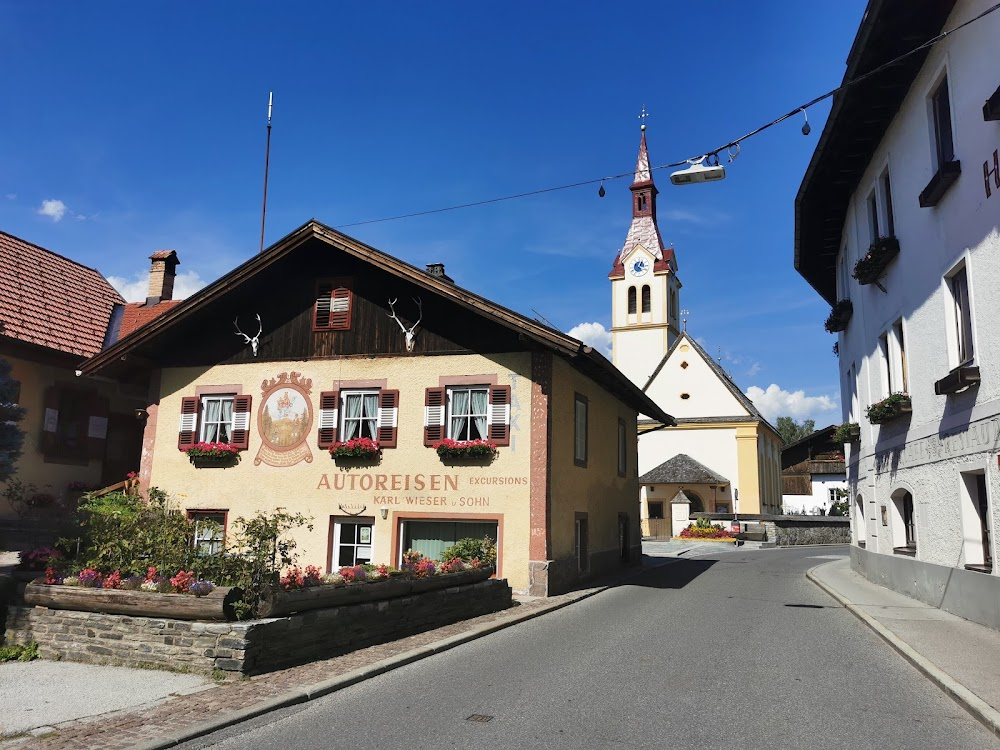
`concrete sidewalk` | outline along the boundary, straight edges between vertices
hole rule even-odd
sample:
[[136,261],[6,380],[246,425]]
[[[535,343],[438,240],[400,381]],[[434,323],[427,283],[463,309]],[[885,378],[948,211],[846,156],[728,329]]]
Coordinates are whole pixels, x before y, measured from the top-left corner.
[[849,557],[812,568],[806,575],[866,624],[918,669],[996,735],[1000,738],[1000,632],[969,621],[872,583],[851,569]]

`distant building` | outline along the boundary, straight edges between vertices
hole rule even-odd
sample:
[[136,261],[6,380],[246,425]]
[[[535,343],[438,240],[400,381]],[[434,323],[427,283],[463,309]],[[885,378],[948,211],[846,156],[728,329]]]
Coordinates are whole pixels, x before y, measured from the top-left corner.
[[[671,501],[682,486],[693,512],[781,513],[780,437],[728,375],[680,325],[680,285],[676,252],[664,245],[657,223],[657,189],[652,178],[644,128],[641,138],[632,191],[632,221],[621,250],[616,254],[611,272],[613,356],[616,366],[660,407],[676,417],[677,426],[669,429],[648,414],[639,418],[639,470],[641,477],[666,477],[665,481],[640,481],[640,505],[646,534],[663,513],[665,527],[670,528]],[[692,475],[709,481],[671,481]]]
[[[874,581],[979,622],[1000,628],[1000,582],[994,561],[1000,490],[1000,337],[995,299],[1000,282],[1000,85],[995,49],[1000,33],[1000,13],[991,13],[838,95],[796,198],[795,267],[832,307],[838,342],[844,420],[860,424],[860,439],[846,447],[854,526],[853,565]],[[934,1],[871,0],[850,52],[844,81],[852,80],[987,11],[991,0]]]
[[[125,301],[100,273],[56,253],[6,233],[0,232],[0,356],[12,364],[12,377],[20,384],[18,402],[27,412],[20,425],[25,434],[23,453],[16,465],[15,480],[33,487],[26,498],[38,521],[58,515],[58,506],[84,489],[122,481],[128,472],[138,469],[142,429],[134,410],[144,405],[146,394],[108,381],[80,379],[76,373],[84,361],[119,336]],[[9,520],[26,506],[12,507],[0,496],[0,519]]]
[[833,441],[834,425],[816,431],[796,442],[785,446],[782,451],[782,504],[784,514],[828,515],[834,503],[844,500],[848,495],[843,444]]

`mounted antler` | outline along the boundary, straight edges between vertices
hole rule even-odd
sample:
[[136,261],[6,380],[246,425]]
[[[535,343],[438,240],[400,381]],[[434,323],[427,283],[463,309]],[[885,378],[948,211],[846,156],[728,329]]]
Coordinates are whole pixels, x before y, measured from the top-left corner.
[[411,352],[413,351],[415,336],[415,330],[422,320],[422,300],[419,298],[412,298],[418,307],[419,315],[418,320],[408,329],[396,315],[394,310],[394,306],[398,298],[389,300],[389,306],[393,313],[389,316],[396,321],[405,335],[407,351]]
[[257,334],[253,337],[248,336],[240,330],[238,323],[238,316],[234,321],[234,325],[236,328],[236,334],[244,337],[246,343],[250,344],[254,356],[257,356],[259,344],[259,338],[262,332],[262,323],[259,313],[256,315],[259,325],[259,329]]

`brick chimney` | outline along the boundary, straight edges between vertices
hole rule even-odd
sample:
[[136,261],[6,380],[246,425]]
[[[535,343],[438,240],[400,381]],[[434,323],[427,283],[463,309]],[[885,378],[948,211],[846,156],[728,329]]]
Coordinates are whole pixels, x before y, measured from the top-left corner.
[[145,304],[151,306],[163,301],[172,300],[174,283],[176,274],[175,269],[179,262],[176,251],[172,250],[155,251],[150,257],[151,263],[148,293]]

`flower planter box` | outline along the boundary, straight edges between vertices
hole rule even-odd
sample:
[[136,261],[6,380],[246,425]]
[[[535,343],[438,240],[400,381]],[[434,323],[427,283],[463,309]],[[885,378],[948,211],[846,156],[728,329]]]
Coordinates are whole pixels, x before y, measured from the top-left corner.
[[912,403],[910,397],[906,396],[895,401],[895,403],[886,404],[887,399],[882,402],[878,402],[868,407],[868,419],[873,424],[884,424],[893,420],[905,414],[909,415],[912,411]]
[[933,207],[937,205],[950,187],[959,178],[961,171],[960,161],[956,160],[943,163],[920,194],[918,199],[920,207]]
[[980,381],[980,372],[979,367],[973,366],[962,366],[954,369],[945,377],[935,382],[935,395],[942,395],[955,393],[968,387],[974,385],[978,385]]
[[846,423],[837,428],[834,432],[833,437],[834,441],[845,443],[852,443],[860,440],[860,424]]
[[494,568],[482,568],[454,573],[441,574],[424,578],[394,578],[368,583],[351,584],[344,586],[321,585],[302,589],[285,590],[275,586],[267,590],[256,608],[256,615],[261,618],[279,617],[299,612],[397,598],[420,593],[476,583],[490,578],[494,572]]
[[224,456],[193,456],[189,457],[191,464],[198,468],[227,468],[234,467],[239,461],[238,453]]
[[700,543],[704,542],[711,543],[736,543],[737,539],[735,537],[725,538],[694,538],[675,536],[672,541],[688,542],[691,543]]
[[853,313],[853,304],[848,298],[837,302],[833,307],[830,315],[825,323],[825,329],[831,333],[835,333],[845,331]]
[[853,277],[862,285],[877,283],[890,263],[896,258],[900,249],[898,240],[894,237],[880,237],[872,243],[866,255],[858,261],[852,273]]
[[203,620],[216,621],[236,619],[231,605],[243,595],[236,587],[218,587],[205,596],[199,597],[189,594],[165,594],[141,591],[93,588],[57,585],[48,585],[36,580],[25,586],[24,599],[25,604],[55,609],[190,620]]

